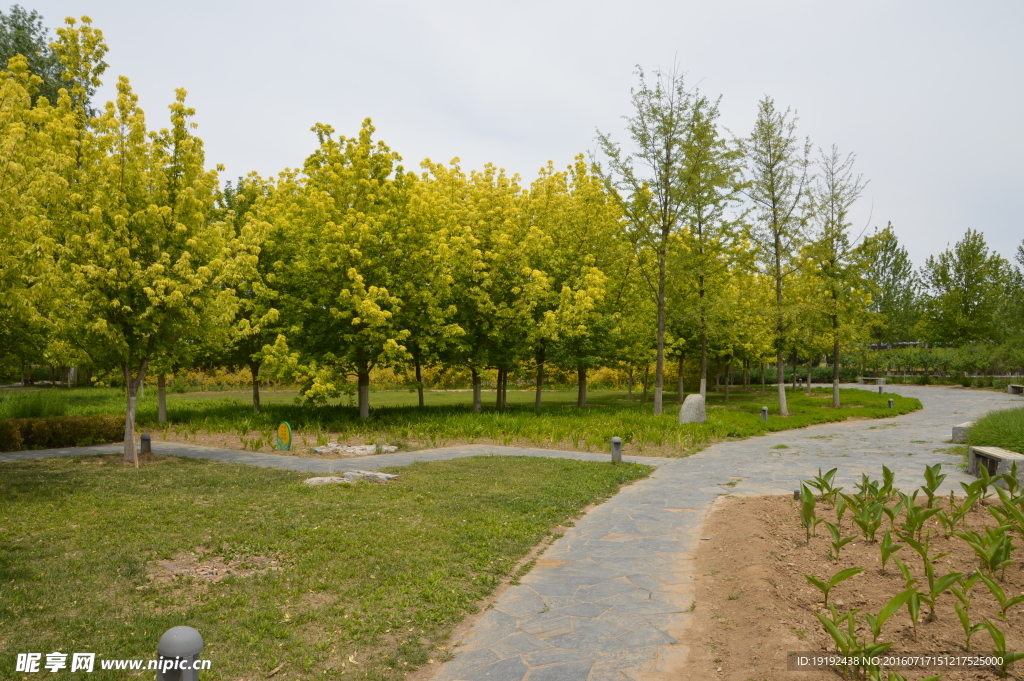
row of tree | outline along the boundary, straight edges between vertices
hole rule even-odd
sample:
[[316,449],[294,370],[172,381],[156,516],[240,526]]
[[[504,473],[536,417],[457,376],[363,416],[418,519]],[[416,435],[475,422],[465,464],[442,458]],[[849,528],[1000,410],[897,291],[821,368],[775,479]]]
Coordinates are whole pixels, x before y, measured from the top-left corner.
[[[459,164],[424,161],[414,173],[380,140],[368,119],[355,137],[338,136],[329,125],[313,127],[319,144],[300,169],[220,185],[218,171],[209,169],[181,89],[170,107],[170,127],[150,130],[127,79],[118,79],[116,100],[94,110],[90,101],[106,67],[103,35],[86,19],[68,20],[51,46],[36,44],[36,61],[61,63],[61,73],[34,73],[24,53],[12,55],[0,80],[0,341],[7,358],[48,358],[50,364],[119,367],[127,392],[126,456],[132,453],[136,395],[148,371],[164,377],[203,360],[251,367],[255,409],[259,409],[260,374],[302,379],[305,399],[321,402],[338,394],[355,377],[360,417],[369,416],[370,373],[375,366],[412,366],[465,366],[472,373],[474,410],[481,409],[481,371],[497,368],[497,406],[503,406],[509,373],[526,366],[535,372],[539,408],[546,367],[572,368],[579,376],[579,405],[586,405],[586,372],[597,366],[655,367],[654,413],[662,413],[665,361],[691,359],[700,364],[700,392],[705,393],[709,362],[745,368],[775,360],[781,413],[787,414],[783,370],[787,357],[833,358],[833,405],[837,405],[841,349],[851,343],[909,338],[915,332],[945,342],[1004,340],[1014,330],[1000,318],[1009,304],[1021,305],[1022,276],[973,233],[915,274],[891,227],[866,236],[851,233],[850,212],[865,186],[850,155],[819,149],[797,135],[795,115],[764,99],[750,137],[730,140],[718,124],[719,102],[687,87],[676,73],[639,74],[626,152],[609,134],[599,134],[600,158],[577,157],[564,171],[549,163],[527,187],[495,166],[467,172]],[[22,12],[21,21],[39,27],[39,16]]]

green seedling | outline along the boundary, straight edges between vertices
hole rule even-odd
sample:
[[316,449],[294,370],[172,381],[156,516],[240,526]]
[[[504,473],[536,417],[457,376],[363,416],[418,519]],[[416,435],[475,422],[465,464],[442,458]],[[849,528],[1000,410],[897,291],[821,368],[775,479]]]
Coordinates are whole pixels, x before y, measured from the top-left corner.
[[805,577],[809,583],[813,585],[821,591],[824,595],[824,601],[827,606],[830,591],[838,584],[864,571],[864,568],[858,567],[842,570],[833,575],[827,582],[812,575],[805,574]]
[[885,621],[902,608],[910,597],[915,593],[915,589],[909,589],[892,598],[882,609],[876,617],[869,614],[864,615],[873,634],[873,642],[876,643]]
[[939,488],[944,480],[947,476],[941,473],[941,463],[934,464],[936,465],[926,467],[924,473],[925,481],[925,485],[920,488],[926,495],[928,499],[927,507],[931,508]]
[[889,530],[893,530],[896,517],[898,517],[904,505],[904,501],[902,499],[891,507],[887,506],[883,506],[883,512],[888,518],[890,522]]
[[826,521],[825,524],[832,537],[831,551],[828,555],[833,561],[838,561],[842,547],[856,539],[856,535],[846,537],[842,537],[839,528],[832,524]]
[[873,542],[876,541],[875,536],[882,523],[882,519],[884,504],[877,502],[870,504],[864,503],[854,514],[853,521],[860,529],[865,539]]
[[882,467],[882,484],[878,491],[878,499],[884,503],[892,496],[895,476],[893,472],[884,465]]
[[1009,665],[1021,659],[1024,659],[1024,652],[1014,652],[1006,650],[1005,636],[1001,630],[994,624],[985,617],[986,626],[993,640],[994,647],[992,651],[993,655],[1000,658],[999,673],[1000,677],[1006,677],[1006,670]]
[[1006,531],[1006,527],[1002,526],[996,528],[985,528],[985,534],[981,535],[972,530],[954,533],[960,538],[967,542],[975,552],[983,568],[993,575],[998,570],[1003,570],[1014,562],[1011,557],[1014,549],[1012,545],[1012,536]]
[[971,625],[969,619],[968,610],[959,603],[955,603],[954,608],[965,633],[965,644],[967,652],[971,652],[971,639],[974,634],[980,631],[987,629],[987,625],[984,622]]
[[982,573],[978,573],[982,580],[999,604],[1001,612],[1001,616],[1005,621],[1007,610],[1012,607],[1024,601],[1024,594],[1008,598],[1002,588],[992,579],[986,576]]
[[979,479],[969,484],[961,482],[960,484],[964,491],[969,496],[976,492],[980,492],[980,501],[983,502],[990,496],[989,489],[995,483],[985,466],[979,466],[978,471]]
[[[837,651],[848,657],[865,660],[883,653],[894,644],[890,642],[869,644],[859,639],[856,633],[856,623],[855,616],[858,611],[853,610],[840,617],[834,606],[829,605],[831,617],[826,617],[820,613],[814,613],[836,644]],[[864,678],[879,674],[881,669],[876,665],[862,663],[854,665],[840,665],[845,678],[850,671],[854,672],[856,678]]]
[[817,476],[812,480],[806,483],[818,491],[824,501],[834,504],[836,496],[842,488],[833,488],[832,483],[838,469],[834,468],[823,474],[819,467]]
[[968,495],[962,504],[956,504],[954,493],[950,491],[950,511],[948,515],[941,510],[936,516],[945,529],[947,538],[953,535],[958,524],[965,521],[966,516],[974,506],[980,497],[980,491],[976,491],[973,495]]
[[928,555],[929,549],[929,543],[927,539],[923,542],[918,542],[910,538],[904,538],[907,544],[921,556],[928,584],[928,593],[920,593],[920,597],[929,607],[928,621],[936,620],[935,607],[938,596],[948,590],[953,585],[960,581],[963,573],[952,572],[936,579],[933,562],[949,554],[939,554],[933,557]]
[[1024,513],[1018,505],[1019,502],[1015,502],[1013,497],[1009,492],[997,487],[996,490],[999,495],[1001,503],[999,506],[992,506],[988,507],[991,514],[999,521],[1001,525],[1013,530],[1024,538]]
[[916,505],[915,501],[916,493],[911,497],[902,494],[905,505],[905,515],[904,520],[899,526],[903,537],[917,538],[920,541],[926,521],[930,518],[938,513],[941,509],[937,507],[930,508]]
[[882,568],[882,572],[885,573],[886,564],[891,556],[897,551],[904,547],[903,545],[894,543],[891,538],[890,530],[886,530],[880,545]]
[[806,531],[806,540],[808,544],[812,533],[823,520],[816,517],[815,510],[816,502],[814,496],[805,484],[801,484],[800,513],[802,524]]
[[915,591],[907,601],[908,613],[912,622],[913,635],[915,642],[917,639],[917,633],[916,629],[920,613],[920,607],[921,603],[920,598],[920,592]]
[[843,517],[848,509],[849,508],[845,500],[842,496],[837,496],[835,504],[835,509],[837,520],[837,525],[841,530]]

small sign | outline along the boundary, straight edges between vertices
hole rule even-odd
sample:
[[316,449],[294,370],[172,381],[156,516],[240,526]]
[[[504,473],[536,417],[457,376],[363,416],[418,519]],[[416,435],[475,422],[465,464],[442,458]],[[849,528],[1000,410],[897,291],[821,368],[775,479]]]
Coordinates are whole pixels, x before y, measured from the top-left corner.
[[290,426],[287,422],[283,422],[278,426],[277,433],[277,449],[288,451],[291,449],[292,441],[292,431]]

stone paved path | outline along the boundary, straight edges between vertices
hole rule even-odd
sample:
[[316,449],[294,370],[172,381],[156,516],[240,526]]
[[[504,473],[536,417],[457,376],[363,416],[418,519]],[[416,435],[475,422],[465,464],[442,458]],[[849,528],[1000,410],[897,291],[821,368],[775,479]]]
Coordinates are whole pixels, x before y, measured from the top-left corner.
[[[693,595],[692,557],[706,511],[717,495],[788,493],[820,469],[838,467],[837,482],[851,488],[863,471],[879,478],[882,464],[896,472],[896,484],[908,490],[920,484],[923,467],[938,462],[948,464],[945,492],[970,478],[954,467],[959,460],[948,453],[951,426],[998,409],[1024,405],[1024,398],[989,392],[933,387],[888,386],[885,390],[922,399],[924,409],[902,417],[830,424],[715,445],[687,459],[625,458],[659,466],[657,471],[591,511],[541,556],[535,568],[501,596],[460,642],[457,658],[439,667],[435,681],[675,681],[688,652],[685,642]],[[476,445],[332,461],[240,452],[167,443],[153,443],[155,452],[324,474],[491,453],[607,461],[609,455]],[[0,454],[0,461],[119,451],[115,446]]]

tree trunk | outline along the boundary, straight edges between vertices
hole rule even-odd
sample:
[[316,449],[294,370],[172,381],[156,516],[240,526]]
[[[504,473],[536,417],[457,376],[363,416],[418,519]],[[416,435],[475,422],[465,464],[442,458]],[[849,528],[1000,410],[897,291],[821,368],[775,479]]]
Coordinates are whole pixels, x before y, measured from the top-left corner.
[[369,419],[369,399],[370,377],[370,372],[368,367],[362,367],[357,373],[358,402],[359,414],[359,419]]
[[502,408],[507,408],[508,404],[507,399],[508,369],[507,368],[502,372],[500,389],[501,391],[501,403]]
[[792,360],[792,373],[793,389],[796,390],[797,386],[797,377],[798,359],[798,355],[794,352]]
[[684,356],[680,354],[678,362],[678,377],[677,384],[678,402],[682,403],[685,397],[684,388]]
[[668,228],[663,229],[662,251],[659,255],[659,276],[657,322],[657,345],[654,400],[653,411],[654,415],[660,415],[663,410],[663,381],[664,367],[665,311],[666,254],[668,235]]
[[777,351],[777,380],[778,396],[781,416],[788,416],[788,411],[785,380],[784,376],[785,362],[782,348]]
[[642,381],[643,388],[642,397],[642,403],[646,403],[648,393],[649,385],[649,370],[650,368],[648,364],[644,369],[644,373]]
[[748,358],[743,361],[743,386],[745,391],[749,392],[751,384],[750,359]]
[[166,377],[162,372],[158,377],[158,421],[161,423],[166,423],[167,419],[166,398]]
[[725,372],[724,393],[724,397],[725,401],[729,401],[729,396],[731,380],[731,365],[732,359],[730,357],[726,364]]
[[760,365],[760,374],[761,392],[762,394],[766,393],[766,365],[762,362]]
[[124,462],[132,462],[137,469],[139,465],[134,439],[138,387],[143,383],[149,360],[148,356],[140,365],[138,374],[134,379],[132,375],[131,366],[126,362],[122,364],[123,375],[125,379],[127,403],[125,423],[124,446]]
[[255,361],[250,361],[249,366],[252,376],[252,399],[254,412],[259,413],[261,408],[260,395],[260,390],[259,373],[261,366],[261,362]]
[[417,385],[418,401],[418,405],[421,409],[425,406],[424,393],[424,387],[421,372],[421,366],[418,349],[414,354],[415,376]]
[[809,360],[807,368],[807,391],[806,393],[809,397],[812,393],[811,383],[812,381],[812,368],[814,363],[813,360]]
[[629,370],[627,378],[627,400],[632,401],[632,396],[634,381],[634,367],[632,364],[629,366]]
[[707,338],[706,333],[702,333],[701,346],[701,356],[700,379],[699,390],[701,397],[706,399],[707,391],[707,378],[708,366],[707,343]]
[[25,387],[26,383],[25,370],[25,364],[24,360],[22,360],[21,365],[21,387]]
[[481,413],[482,409],[481,384],[481,378],[478,372],[475,368],[471,368],[473,392],[473,405],[472,409],[474,413]]
[[840,372],[839,349],[838,320],[837,316],[833,316],[833,369],[832,392],[832,405],[835,409],[840,407],[840,395],[839,390]]
[[586,407],[587,389],[587,368],[579,365],[578,370],[578,390],[577,407],[582,408]]
[[497,372],[496,383],[495,405],[496,409],[502,408],[502,391],[501,389],[504,369],[498,368]]
[[538,352],[537,363],[536,385],[535,398],[535,409],[540,409],[542,402],[542,394],[544,379],[545,348],[542,344]]

